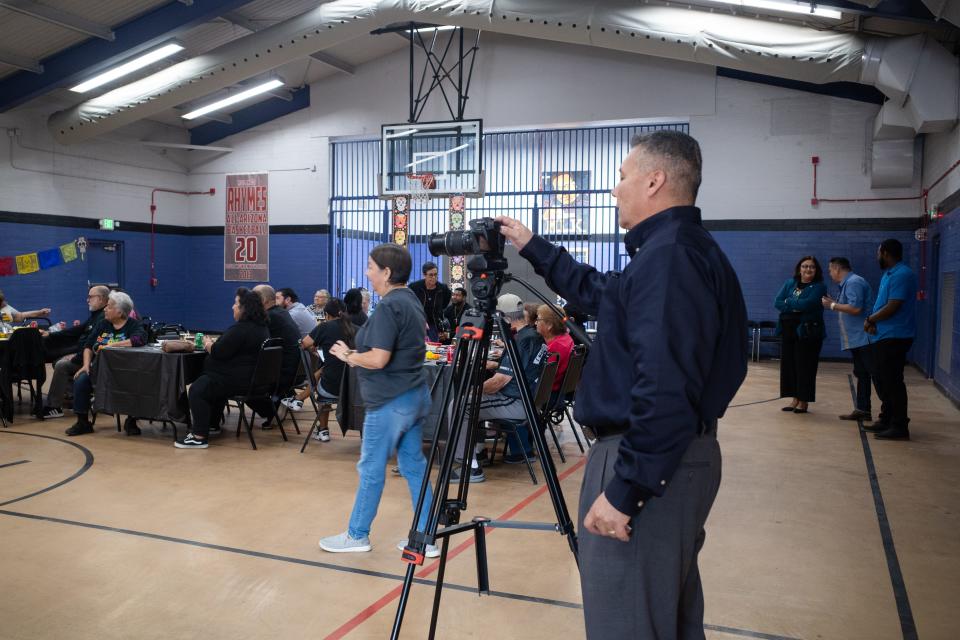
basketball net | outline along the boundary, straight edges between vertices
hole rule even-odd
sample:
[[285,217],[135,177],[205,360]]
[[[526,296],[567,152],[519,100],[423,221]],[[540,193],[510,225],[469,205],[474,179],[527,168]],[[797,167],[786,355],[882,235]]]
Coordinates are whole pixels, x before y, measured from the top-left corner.
[[429,202],[430,196],[430,191],[436,189],[437,183],[435,174],[428,172],[422,173],[412,173],[407,175],[408,183],[411,188],[410,196],[412,201],[420,204],[425,204]]

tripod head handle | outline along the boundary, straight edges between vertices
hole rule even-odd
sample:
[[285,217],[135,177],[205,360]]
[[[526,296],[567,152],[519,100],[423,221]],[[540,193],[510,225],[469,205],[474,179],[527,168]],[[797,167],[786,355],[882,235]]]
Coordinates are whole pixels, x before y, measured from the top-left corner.
[[589,350],[592,340],[586,332],[578,325],[570,320],[564,312],[542,294],[525,281],[511,274],[504,274],[504,282],[513,281],[518,283],[538,298],[563,320],[569,331],[575,340],[579,343],[584,345]]

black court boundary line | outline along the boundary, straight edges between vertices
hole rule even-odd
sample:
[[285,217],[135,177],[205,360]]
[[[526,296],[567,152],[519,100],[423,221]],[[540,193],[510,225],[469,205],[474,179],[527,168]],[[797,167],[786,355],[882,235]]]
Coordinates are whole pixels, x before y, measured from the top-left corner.
[[[860,418],[857,423],[872,493],[889,574],[895,598],[902,634],[903,640],[917,640],[918,636],[903,575],[895,548],[893,537],[879,484],[879,482],[866,432],[863,428],[863,422]],[[848,382],[855,407],[856,405],[856,390],[853,383],[853,375],[847,374]]]
[[736,408],[755,405],[768,403],[779,400],[783,397],[781,396],[771,398],[769,399],[756,401],[744,403],[733,405],[729,405],[728,409],[732,408]]
[[85,458],[83,466],[73,474],[67,478],[45,488],[23,496],[0,503],[0,507],[6,506],[47,492],[73,481],[88,471],[92,466],[94,462],[94,456],[90,450],[74,442],[53,436],[5,430],[0,430],[0,433],[16,435],[21,435],[48,439],[67,444],[81,451]]
[[[159,534],[40,515],[6,510],[0,510],[0,515],[73,526],[140,537],[160,541],[231,553],[267,560],[271,560],[353,574],[386,579],[400,582],[404,579],[403,575],[344,566],[317,561],[203,542]],[[583,607],[578,603],[499,591],[491,591],[488,596],[579,610]],[[763,640],[800,640],[792,637],[722,626],[705,624],[704,628],[724,633]],[[477,593],[475,587],[452,583],[445,583],[443,587],[463,592]],[[428,586],[435,586],[435,581],[422,578],[414,578],[415,583]]]
[[0,468],[3,468],[10,467],[30,462],[30,460],[18,460],[20,461],[16,461],[8,463],[0,464]]

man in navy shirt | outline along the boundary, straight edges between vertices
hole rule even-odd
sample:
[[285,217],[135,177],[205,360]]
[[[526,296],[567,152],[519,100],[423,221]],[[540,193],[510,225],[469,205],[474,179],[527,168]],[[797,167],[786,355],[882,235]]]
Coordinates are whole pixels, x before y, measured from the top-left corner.
[[598,438],[591,449],[582,485],[579,518],[581,577],[587,637],[593,640],[648,638],[703,638],[703,597],[696,557],[704,541],[704,524],[719,487],[721,462],[715,427],[745,377],[747,365],[747,316],[740,285],[728,260],[701,223],[700,211],[694,205],[701,178],[701,156],[698,142],[684,133],[664,130],[634,138],[615,190],[620,226],[629,230],[624,239],[631,260],[622,273],[599,273],[510,218],[500,218],[503,233],[556,292],[597,320],[598,328],[576,396],[575,417]]
[[869,338],[863,327],[863,321],[873,308],[873,298],[872,289],[866,280],[853,272],[849,260],[844,257],[835,257],[830,259],[829,268],[830,278],[840,286],[837,301],[825,295],[822,300],[823,308],[838,312],[842,350],[849,351],[852,358],[857,385],[857,395],[855,409],[849,414],[838,416],[843,420],[856,420],[871,421],[871,379],[869,365]]
[[882,242],[878,250],[878,262],[884,271],[872,312],[864,321],[864,329],[870,336],[872,373],[881,403],[879,420],[863,428],[876,433],[875,438],[889,440],[909,440],[908,398],[903,376],[907,355],[916,334],[915,302],[917,291],[917,278],[911,269],[902,263],[903,249],[901,243],[895,239],[887,239]]

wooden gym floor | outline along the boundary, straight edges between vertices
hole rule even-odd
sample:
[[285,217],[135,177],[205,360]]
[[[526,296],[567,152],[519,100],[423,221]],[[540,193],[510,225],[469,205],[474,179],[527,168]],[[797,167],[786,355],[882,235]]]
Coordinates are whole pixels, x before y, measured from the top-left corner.
[[[207,451],[176,451],[167,432],[144,422],[142,437],[125,437],[104,415],[95,434],[72,438],[62,435],[71,418],[42,422],[21,414],[0,438],[0,639],[138,639],[389,638],[403,569],[395,544],[407,534],[411,510],[405,482],[391,472],[371,537],[375,549],[369,554],[326,554],[317,548],[317,538],[344,530],[354,497],[359,441],[355,435],[323,444],[313,441],[302,456],[298,437],[284,444],[277,432],[258,432],[258,452],[226,430]],[[880,442],[835,417],[851,408],[848,365],[822,364],[817,401],[808,415],[783,414],[777,395],[778,371],[775,363],[752,364],[748,378],[719,429],[724,459],[723,484],[707,526],[707,543],[701,556],[708,638],[891,640],[898,638],[953,639],[960,637],[960,413],[931,383],[909,368],[912,442]],[[472,541],[459,535],[447,572],[438,638],[583,638],[578,576],[565,540],[555,533],[491,530],[488,542],[492,596],[476,596]],[[529,521],[554,521],[543,484],[534,487],[521,466],[499,464],[487,469],[487,483],[471,485],[469,514]],[[432,589],[417,583],[407,610],[403,638],[423,638],[428,623]],[[584,458],[570,440],[559,472],[571,514],[575,514]],[[427,581],[435,577],[436,561],[429,561],[419,572]]]

